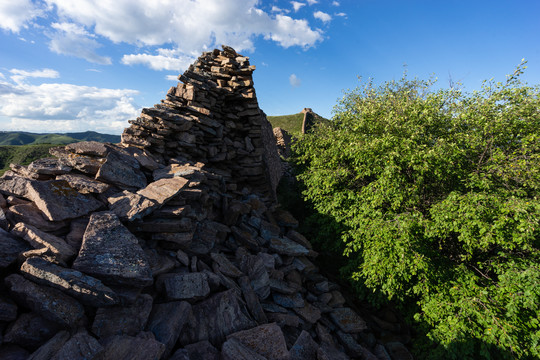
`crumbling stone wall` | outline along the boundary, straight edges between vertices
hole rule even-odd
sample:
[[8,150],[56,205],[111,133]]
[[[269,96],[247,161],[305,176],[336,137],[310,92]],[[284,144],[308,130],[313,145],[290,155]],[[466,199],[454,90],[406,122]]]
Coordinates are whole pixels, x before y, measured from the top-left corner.
[[205,53],[179,77],[180,83],[169,90],[165,100],[152,108],[144,109],[138,120],[130,121],[132,125],[122,133],[122,144],[139,147],[159,156],[165,164],[171,159],[204,163],[206,167],[220,172],[227,183],[237,183],[239,192],[244,188],[249,192],[258,193],[275,202],[275,193],[281,171],[271,127],[258,105],[252,77],[255,66],[250,65],[248,58],[237,54],[232,48],[224,46],[223,51],[216,50]]
[[306,238],[296,231],[299,222],[267,199],[272,187],[266,180],[270,161],[265,161],[264,118],[254,99],[247,59],[227,47],[206,54],[180,78],[185,82],[172,89],[163,103],[142,113],[124,133],[121,145],[83,142],[51,149],[52,158],[40,159],[27,166],[15,165],[0,178],[0,359],[62,360],[233,359],[364,359],[408,358],[406,349],[399,341],[377,342],[372,327],[396,330],[383,319],[371,325],[346,301],[337,284],[320,274],[313,260],[317,255]]

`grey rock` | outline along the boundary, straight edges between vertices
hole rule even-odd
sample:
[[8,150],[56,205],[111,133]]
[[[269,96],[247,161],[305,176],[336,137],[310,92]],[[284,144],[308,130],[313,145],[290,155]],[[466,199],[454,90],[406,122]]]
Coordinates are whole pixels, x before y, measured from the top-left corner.
[[70,338],[50,360],[83,360],[92,359],[103,351],[103,348],[96,339],[92,337],[85,331],[81,331]]
[[61,221],[67,219],[72,219],[86,215],[102,206],[101,202],[90,195],[85,195],[80,193],[75,189],[65,180],[51,180],[49,181],[34,181],[29,183],[27,187],[28,191],[27,197],[41,210],[50,221]]
[[135,336],[145,328],[149,316],[152,309],[153,298],[149,295],[143,293],[132,305],[122,306],[115,306],[103,308],[99,308],[96,313],[92,327],[92,333],[101,338],[105,338],[117,335],[124,335]]
[[111,151],[107,156],[96,175],[96,180],[112,183],[124,189],[132,189],[134,188],[139,189],[145,187],[147,183],[144,175],[139,168],[140,166],[138,162],[128,156],[124,156],[116,151]]
[[12,230],[12,234],[19,236],[28,242],[34,249],[46,248],[58,258],[63,261],[67,261],[73,257],[77,251],[67,244],[63,239],[40,230],[33,226],[22,223],[17,223]]
[[192,344],[185,346],[189,356],[189,359],[212,360],[220,360],[220,354],[218,350],[211,344],[205,340],[200,342]]
[[172,257],[170,255],[166,255],[159,252],[155,249],[146,249],[145,253],[150,264],[152,273],[154,277],[166,273],[170,272],[177,265],[177,261]]
[[16,224],[20,222],[31,225],[45,232],[53,232],[59,230],[68,226],[68,221],[49,221],[45,214],[35,206],[32,202],[29,202],[24,204],[20,204],[12,206],[7,210],[6,215],[11,222]]
[[334,347],[330,345],[326,344],[324,344],[318,349],[317,354],[317,360],[349,360],[350,358],[345,353],[341,352]]
[[99,194],[103,193],[111,187],[110,185],[93,179],[84,175],[76,174],[64,174],[66,175],[57,176],[56,179],[61,180],[67,181],[71,187],[75,189],[82,194],[92,194],[90,193]]
[[293,309],[302,319],[312,324],[315,324],[321,317],[321,313],[320,309],[313,305],[307,302],[306,301],[306,305],[304,307],[296,308]]
[[54,156],[59,157],[61,162],[69,166],[86,174],[95,175],[98,171],[104,161],[104,159],[87,156],[78,154],[74,154],[65,149],[62,145],[61,147],[54,147],[49,149],[49,153]]
[[349,308],[335,308],[329,315],[332,320],[343,332],[348,333],[357,333],[367,329],[368,328],[365,321],[357,314],[353,310]]
[[104,285],[100,280],[84,274],[76,270],[62,267],[38,257],[30,257],[21,266],[21,273],[28,279],[36,283],[49,286],[60,290],[78,300],[82,303],[94,307],[110,306],[119,303],[119,297],[109,288]]
[[[184,301],[179,301],[154,305],[148,322],[147,329],[155,335],[156,340],[166,345],[165,351],[163,355],[164,357],[168,356],[175,345],[181,333],[191,330],[185,328],[189,321],[192,309],[190,304]],[[193,323],[189,323],[190,327],[194,325]]]
[[141,166],[151,171],[154,171],[164,166],[160,164],[148,153],[144,150],[133,147],[128,147],[124,150],[138,161]]
[[17,261],[19,254],[30,249],[30,246],[25,242],[2,229],[0,229],[0,269],[3,269],[13,264]]
[[4,339],[5,342],[19,345],[31,350],[35,350],[53,337],[61,328],[56,324],[33,312],[29,313],[24,313],[19,316],[16,321],[11,324],[6,331]]
[[162,179],[155,181],[151,183],[143,189],[137,191],[138,194],[152,200],[156,201],[160,205],[162,205],[175,196],[187,185],[188,181],[187,179],[180,177],[176,177],[168,179]]
[[232,333],[253,327],[257,325],[251,318],[245,306],[239,299],[234,290],[228,290],[217,294],[193,306],[193,317],[190,321],[190,327],[186,329],[180,340],[181,344],[185,345],[204,340],[210,341],[215,347],[224,342],[226,336]]
[[66,243],[71,246],[78,251],[81,247],[84,234],[90,218],[82,218],[74,219],[70,224],[70,232],[66,235],[65,239]]
[[307,255],[310,251],[303,246],[285,237],[282,238],[274,238],[270,239],[269,249],[279,254],[283,255],[294,256],[298,256]]
[[124,190],[123,193],[112,196],[107,199],[110,210],[114,213],[121,219],[131,221],[139,219],[152,213],[160,205],[155,201],[147,198],[139,194]]
[[317,343],[315,342],[307,331],[302,330],[296,341],[289,351],[290,355],[290,360],[307,360],[316,359],[317,355],[318,347]]
[[377,344],[374,349],[373,353],[377,358],[379,360],[392,360],[388,352],[382,344]]
[[293,283],[289,283],[285,281],[280,280],[271,278],[269,281],[270,289],[273,291],[278,292],[284,294],[291,295],[299,291],[300,287]]
[[55,158],[43,158],[34,161],[28,166],[28,170],[39,174],[50,175],[60,175],[65,174],[71,171],[73,169],[69,166],[67,166],[57,159]]
[[80,142],[69,144],[65,147],[66,150],[76,154],[85,155],[104,157],[109,151],[108,147],[103,143],[95,141],[84,141]]
[[115,214],[108,212],[101,212],[92,214],[84,236],[82,245],[78,256],[73,264],[73,268],[98,278],[109,284],[143,287],[153,284],[153,280],[149,264],[143,251],[138,242],[137,238],[122,225]]
[[190,360],[189,354],[187,350],[182,348],[183,349],[179,349],[168,359],[171,360]]
[[139,360],[160,359],[165,350],[165,345],[151,338],[147,338],[135,337],[123,335],[124,336],[115,336],[106,340],[106,344],[104,350],[92,360]]
[[312,249],[312,246],[310,242],[301,234],[294,230],[289,230],[287,233],[287,238],[288,238],[298,243],[308,249]]
[[261,305],[264,311],[270,313],[277,313],[286,314],[288,313],[287,309],[276,304],[272,302],[270,303],[261,303]]
[[227,337],[228,340],[233,338],[238,340],[245,346],[259,354],[269,359],[284,360],[289,360],[289,354],[283,333],[280,327],[274,323],[269,324],[266,324],[247,330],[237,332],[232,334]]
[[258,297],[253,290],[250,284],[249,278],[246,276],[238,278],[238,282],[242,290],[242,294],[248,308],[255,321],[260,325],[268,322],[268,320],[259,301]]
[[219,266],[219,270],[224,274],[230,277],[237,278],[244,275],[224,254],[218,253],[210,253],[212,260],[216,262]]
[[293,295],[286,295],[277,293],[273,293],[272,296],[274,302],[280,306],[287,308],[301,308],[305,306],[305,302],[301,295],[297,293]]
[[10,287],[10,292],[15,300],[23,304],[35,312],[52,321],[66,327],[74,328],[84,319],[84,309],[76,300],[64,294],[58,290],[51,288],[39,286],[17,274],[11,274],[5,280],[6,284]]
[[160,241],[165,241],[177,244],[180,249],[185,250],[189,249],[192,242],[194,236],[194,232],[189,232],[167,233],[154,233],[151,235],[153,240]]
[[222,360],[267,360],[267,358],[257,353],[253,350],[243,344],[236,338],[232,338],[223,343],[221,353]]
[[17,317],[17,305],[7,298],[0,296],[0,321],[4,321],[9,322],[15,320]]
[[185,300],[194,301],[202,299],[208,296],[210,292],[210,288],[207,279],[207,275],[200,272],[195,273],[179,274],[164,274],[159,277],[157,283],[163,286],[165,294],[168,300]]
[[29,356],[28,360],[50,360],[62,347],[70,338],[69,332],[65,331],[60,331],[46,343],[33,353]]
[[362,359],[371,360],[378,360],[371,352],[361,345],[349,334],[338,330],[336,333],[336,335],[339,341],[344,347],[348,354],[352,357],[357,357]]
[[268,313],[267,315],[269,322],[273,322],[277,323],[280,327],[287,326],[289,326],[293,328],[299,328],[300,324],[302,323],[299,317],[293,314],[287,313]]
[[0,179],[0,191],[4,194],[27,198],[28,194],[28,186],[32,181],[19,176],[7,176],[9,177],[4,177]]

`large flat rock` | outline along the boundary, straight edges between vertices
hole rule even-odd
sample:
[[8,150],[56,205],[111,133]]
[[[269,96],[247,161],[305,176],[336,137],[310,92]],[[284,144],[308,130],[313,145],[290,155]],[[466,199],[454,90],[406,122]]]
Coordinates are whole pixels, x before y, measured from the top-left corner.
[[281,329],[276,323],[269,323],[250,329],[234,333],[228,336],[227,339],[236,339],[248,348],[269,359],[282,360],[289,360],[289,352],[287,349],[285,338]]
[[119,297],[109,288],[104,285],[100,280],[84,274],[76,270],[65,268],[38,257],[30,257],[21,266],[21,273],[28,279],[34,282],[56,288],[80,301],[82,303],[94,307],[110,306],[119,303]]
[[0,321],[10,322],[11,321],[15,320],[17,317],[17,309],[18,311],[17,305],[7,298],[0,296]]
[[51,232],[59,230],[68,226],[68,220],[60,221],[49,221],[45,214],[40,210],[31,202],[24,204],[19,204],[12,206],[7,210],[6,215],[12,223],[17,223],[22,222],[34,226],[43,231],[47,232]]
[[92,332],[100,338],[105,338],[117,335],[125,335],[134,336],[143,330],[148,320],[152,307],[153,300],[151,296],[147,294],[142,294],[133,304],[126,306],[115,306],[100,308],[97,310],[92,327]]
[[65,331],[60,331],[52,338],[43,345],[37,350],[31,354],[28,360],[50,360],[62,347],[70,338],[69,332]]
[[110,188],[110,185],[93,179],[84,175],[78,174],[64,174],[66,175],[57,176],[56,179],[59,180],[63,180],[67,181],[70,185],[72,187],[82,194],[89,194],[91,193],[100,194],[104,192]]
[[33,248],[38,249],[45,248],[49,249],[52,254],[62,261],[66,261],[72,258],[76,254],[76,250],[65,242],[62,238],[56,236],[42,231],[35,227],[24,223],[19,223],[14,226],[11,232],[27,241]]
[[178,194],[184,187],[189,181],[182,177],[175,177],[173,178],[167,178],[158,180],[151,183],[143,189],[139,190],[137,193],[149,199],[151,199],[162,205],[169,200]]
[[17,261],[19,254],[30,249],[30,245],[25,242],[0,228],[0,269],[4,269]]
[[178,301],[176,302],[172,302],[154,305],[148,322],[147,329],[153,333],[157,341],[165,344],[166,348],[164,354],[165,357],[171,352],[181,334],[185,329],[186,325],[193,326],[195,325],[189,322],[192,309],[191,305],[184,301]]
[[112,183],[124,189],[139,189],[145,187],[147,183],[146,178],[140,169],[140,166],[137,160],[126,155],[121,154],[115,151],[111,151],[107,156],[96,175],[96,180]]
[[60,326],[52,322],[33,312],[21,314],[16,321],[12,323],[6,331],[4,339],[4,342],[20,345],[30,350],[34,350],[36,349],[54,336],[61,329]]
[[291,240],[285,237],[281,238],[274,238],[270,239],[270,244],[269,248],[275,252],[282,255],[293,256],[301,256],[309,254],[309,250],[304,247],[298,243]]
[[63,345],[50,360],[84,360],[93,359],[103,351],[103,346],[94,338],[84,331],[82,331],[72,336],[67,342],[66,341]]
[[140,246],[136,237],[123,226],[116,215],[110,212],[99,212],[91,215],[90,220],[83,238],[83,242],[77,258],[73,264],[73,268],[100,279],[109,284],[122,285],[140,287],[151,285],[153,281],[149,263],[144,252]]
[[6,284],[8,285],[13,298],[40,315],[62,326],[73,328],[77,327],[84,317],[84,309],[81,304],[74,299],[56,289],[38,285],[28,280],[17,274],[11,274],[5,280]]
[[236,338],[231,338],[222,344],[221,355],[223,360],[267,360],[267,358],[259,354],[245,345]]
[[180,342],[185,345],[205,340],[209,341],[215,346],[219,346],[229,334],[254,327],[257,325],[252,319],[245,306],[238,297],[237,293],[233,290],[228,290],[217,294],[193,306],[193,317],[190,322],[190,327],[185,330]]
[[101,202],[90,195],[81,194],[75,189],[65,180],[52,180],[48,181],[33,181],[28,184],[27,189],[28,189],[27,196],[45,215],[51,221],[59,221],[67,219],[71,219],[86,215],[102,206]]

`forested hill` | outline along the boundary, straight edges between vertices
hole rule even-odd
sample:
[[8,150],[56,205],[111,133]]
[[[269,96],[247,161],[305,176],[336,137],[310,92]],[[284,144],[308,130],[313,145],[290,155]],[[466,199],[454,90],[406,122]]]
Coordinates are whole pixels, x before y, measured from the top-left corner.
[[109,142],[116,143],[120,142],[120,136],[118,135],[103,134],[92,131],[68,133],[58,134],[42,133],[18,132],[0,131],[0,145],[27,145],[50,144],[67,144],[80,141],[90,141]]

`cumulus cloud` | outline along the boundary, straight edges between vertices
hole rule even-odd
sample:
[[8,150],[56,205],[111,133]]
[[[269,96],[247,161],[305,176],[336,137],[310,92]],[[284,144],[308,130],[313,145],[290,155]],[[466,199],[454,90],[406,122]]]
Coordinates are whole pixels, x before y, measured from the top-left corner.
[[296,12],[301,8],[307,4],[295,1],[291,1],[291,3],[293,6],[294,11]]
[[[42,131],[48,132],[53,131],[82,131],[90,129],[110,133],[120,133],[124,127],[128,126],[127,120],[134,118],[138,115],[140,111],[134,102],[133,96],[139,92],[129,89],[111,89],[60,83],[43,83],[36,85],[32,85],[21,82],[10,83],[3,81],[0,85],[0,119],[4,119],[2,125],[3,129]],[[55,70],[47,69],[36,71],[29,71],[14,69],[10,71],[14,76],[55,78],[59,76]]]
[[337,1],[333,1],[332,4],[334,6],[340,6],[340,3]]
[[95,50],[101,46],[94,38],[95,36],[91,34],[82,26],[72,23],[54,23],[50,26],[57,31],[53,33],[49,34],[50,39],[49,49],[54,52],[60,54],[73,56],[81,58],[93,63],[104,65],[108,65],[112,63],[111,58],[98,55]]
[[287,9],[283,9],[278,7],[274,5],[275,6],[272,6],[271,10],[272,12],[283,13],[288,13],[291,11]]
[[177,54],[173,51],[167,51],[167,49],[158,49],[158,55],[142,54],[132,54],[124,55],[121,61],[123,64],[130,65],[145,65],[155,70],[182,71],[186,69],[195,59],[195,57],[185,56],[181,54]]
[[314,17],[326,23],[330,21],[331,21],[332,17],[328,14],[321,11],[317,11],[314,13]]
[[178,75],[166,75],[165,78],[166,80],[171,81],[178,81]]
[[[170,46],[182,50],[184,54],[193,55],[221,44],[228,44],[240,50],[253,50],[253,39],[258,36],[273,40],[283,47],[294,46],[312,46],[323,38],[321,32],[311,28],[305,20],[293,19],[280,14],[272,15],[256,7],[259,0],[155,0],[151,2],[144,0],[116,0],[112,6],[109,0],[46,0],[49,4],[54,5],[60,17],[79,24],[116,43],[124,42],[141,46]],[[284,21],[295,26],[283,26]]]
[[310,6],[318,3],[318,0],[306,0]]
[[30,0],[13,0],[7,1],[0,1],[0,20],[0,28],[16,33],[18,33],[22,28],[26,28],[31,21],[42,14],[43,10],[34,5]]
[[299,87],[301,85],[301,81],[295,74],[291,74],[289,78],[289,81],[292,87]]

